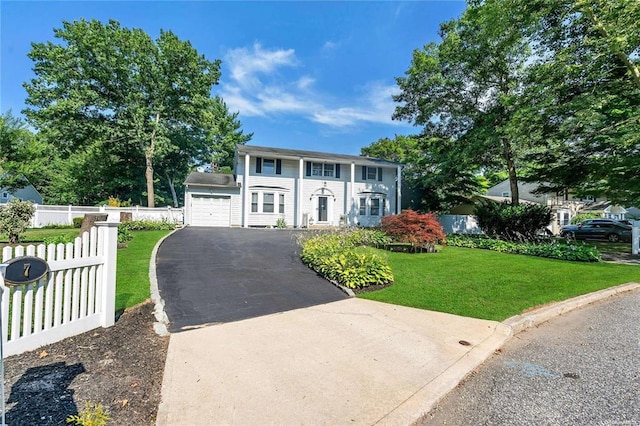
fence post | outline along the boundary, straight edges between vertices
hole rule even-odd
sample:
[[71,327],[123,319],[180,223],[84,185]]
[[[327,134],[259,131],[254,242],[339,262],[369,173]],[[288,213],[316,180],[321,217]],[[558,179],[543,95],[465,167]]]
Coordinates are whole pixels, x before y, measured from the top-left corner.
[[119,222],[106,222],[102,221],[94,223],[98,228],[100,247],[99,246],[100,253],[104,258],[104,262],[102,270],[102,283],[100,304],[101,327],[108,327],[113,326],[115,322],[116,275],[117,251],[117,234]]

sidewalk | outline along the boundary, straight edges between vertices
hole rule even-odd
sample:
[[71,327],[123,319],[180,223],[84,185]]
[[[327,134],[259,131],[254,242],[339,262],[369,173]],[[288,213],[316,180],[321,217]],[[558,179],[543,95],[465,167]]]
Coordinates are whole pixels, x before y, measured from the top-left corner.
[[328,304],[172,334],[169,346],[157,425],[279,424],[347,424],[360,425],[383,424],[408,424],[417,420],[439,399],[504,343],[512,330],[500,322],[481,320],[352,298]]

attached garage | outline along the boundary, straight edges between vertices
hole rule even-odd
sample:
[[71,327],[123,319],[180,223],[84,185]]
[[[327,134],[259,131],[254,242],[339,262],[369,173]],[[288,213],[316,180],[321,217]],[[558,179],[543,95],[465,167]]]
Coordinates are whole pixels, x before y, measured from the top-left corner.
[[234,179],[233,175],[192,172],[185,182],[185,224],[190,226],[207,227],[227,227],[240,225],[234,217],[239,217],[240,189]]

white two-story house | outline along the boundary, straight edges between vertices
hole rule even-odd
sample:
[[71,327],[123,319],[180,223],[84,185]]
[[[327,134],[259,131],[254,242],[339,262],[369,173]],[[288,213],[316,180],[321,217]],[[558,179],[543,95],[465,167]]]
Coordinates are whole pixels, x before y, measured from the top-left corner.
[[192,226],[222,226],[255,227],[276,226],[279,219],[283,219],[287,226],[304,227],[311,225],[348,225],[371,226],[379,223],[382,216],[399,213],[401,202],[401,180],[402,164],[374,158],[298,150],[242,145],[236,147],[234,174],[230,175],[192,172],[185,182],[185,224]]

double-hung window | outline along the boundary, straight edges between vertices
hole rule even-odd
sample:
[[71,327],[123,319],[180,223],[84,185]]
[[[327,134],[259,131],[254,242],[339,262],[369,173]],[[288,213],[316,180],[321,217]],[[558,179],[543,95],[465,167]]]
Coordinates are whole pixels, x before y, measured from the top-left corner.
[[252,193],[251,194],[251,212],[255,213],[258,212],[258,193],[254,192]]
[[336,163],[324,163],[309,162],[307,165],[307,176],[323,177],[336,178],[340,178],[340,165]]
[[364,216],[366,215],[366,203],[367,199],[366,197],[362,197],[361,199],[360,197],[359,208],[359,215]]
[[264,193],[263,196],[263,213],[273,213],[274,211],[274,194],[272,193]]
[[371,216],[379,216],[380,214],[380,199],[378,198],[372,198],[371,201]]
[[280,214],[284,214],[285,212],[285,195],[283,194],[279,194],[279,212]]

